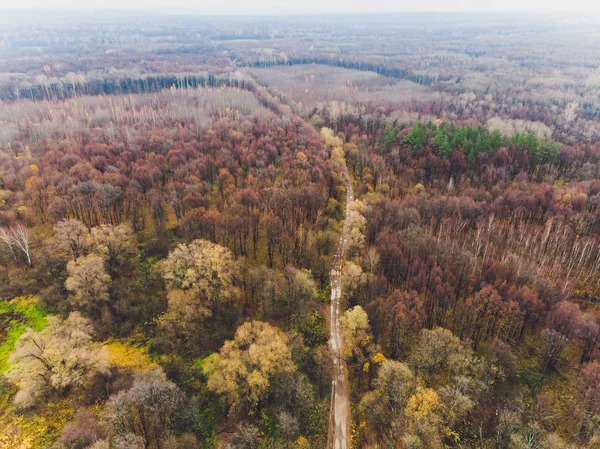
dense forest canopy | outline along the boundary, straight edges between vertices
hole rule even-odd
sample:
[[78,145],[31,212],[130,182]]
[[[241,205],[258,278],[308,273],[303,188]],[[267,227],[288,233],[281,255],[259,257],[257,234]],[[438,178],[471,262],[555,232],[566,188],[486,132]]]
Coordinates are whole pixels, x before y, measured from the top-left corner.
[[371,449],[600,448],[600,37],[597,19],[568,16],[435,14],[323,17],[216,18],[155,15],[49,16],[44,21],[9,12],[0,19],[0,448],[65,449],[327,448],[337,436],[335,401],[341,396],[349,403],[347,447]]

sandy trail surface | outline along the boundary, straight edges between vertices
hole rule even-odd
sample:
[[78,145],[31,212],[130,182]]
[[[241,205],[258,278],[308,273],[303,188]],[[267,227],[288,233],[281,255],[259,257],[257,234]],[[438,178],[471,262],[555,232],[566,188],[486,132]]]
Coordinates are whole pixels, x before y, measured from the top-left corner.
[[[346,363],[344,359],[344,343],[340,324],[341,312],[342,275],[342,267],[345,259],[348,235],[350,230],[346,218],[338,246],[337,250],[334,256],[333,265],[330,273],[331,285],[330,332],[330,345],[333,361],[332,398],[329,428],[328,449],[348,449],[350,445],[350,404],[348,386],[348,375]],[[354,199],[352,181],[345,172],[344,176],[346,181],[347,191],[346,217],[348,216],[350,204]]]

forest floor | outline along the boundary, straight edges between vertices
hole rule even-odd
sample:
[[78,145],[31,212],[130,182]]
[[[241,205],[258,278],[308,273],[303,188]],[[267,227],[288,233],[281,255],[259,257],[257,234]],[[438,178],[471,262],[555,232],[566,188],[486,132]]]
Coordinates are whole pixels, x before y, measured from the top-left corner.
[[328,449],[349,449],[350,429],[350,404],[348,384],[348,373],[344,355],[344,343],[341,329],[342,267],[345,259],[348,236],[350,229],[347,221],[350,205],[354,199],[352,181],[346,171],[344,175],[347,189],[346,216],[338,247],[333,259],[333,265],[330,273],[331,283],[330,330],[330,344],[333,360],[332,399],[330,414],[328,445]]

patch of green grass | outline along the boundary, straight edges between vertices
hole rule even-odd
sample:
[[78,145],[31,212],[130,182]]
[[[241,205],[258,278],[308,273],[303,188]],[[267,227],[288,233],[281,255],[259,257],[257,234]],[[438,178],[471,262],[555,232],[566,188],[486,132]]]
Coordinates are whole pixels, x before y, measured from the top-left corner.
[[8,359],[10,355],[14,350],[17,341],[27,328],[31,328],[36,331],[42,330],[46,324],[46,314],[36,306],[37,298],[32,296],[14,298],[10,301],[0,301],[0,320],[2,320],[2,315],[8,315],[11,321],[5,325],[4,329],[0,328],[0,374],[3,374],[8,368]]

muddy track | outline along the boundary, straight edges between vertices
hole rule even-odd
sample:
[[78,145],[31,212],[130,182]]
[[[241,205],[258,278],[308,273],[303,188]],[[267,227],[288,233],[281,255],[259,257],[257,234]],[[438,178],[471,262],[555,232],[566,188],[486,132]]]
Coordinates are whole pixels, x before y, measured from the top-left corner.
[[344,359],[344,344],[340,322],[341,315],[342,267],[345,259],[349,228],[347,220],[350,204],[354,199],[352,181],[345,171],[344,175],[347,191],[346,216],[337,250],[334,256],[332,268],[330,273],[331,293],[330,322],[330,345],[333,361],[332,396],[329,423],[328,444],[327,449],[350,449],[350,405],[348,383],[348,375],[346,363]]

